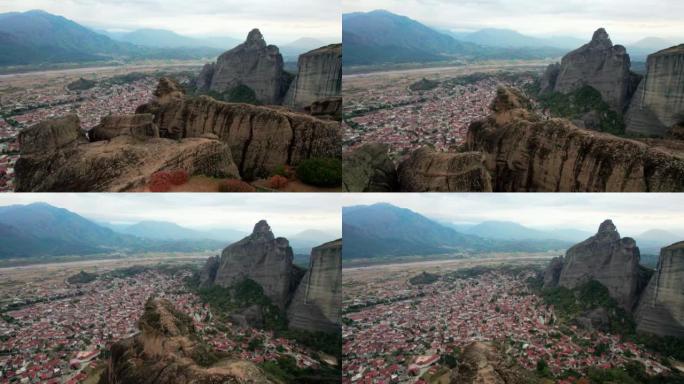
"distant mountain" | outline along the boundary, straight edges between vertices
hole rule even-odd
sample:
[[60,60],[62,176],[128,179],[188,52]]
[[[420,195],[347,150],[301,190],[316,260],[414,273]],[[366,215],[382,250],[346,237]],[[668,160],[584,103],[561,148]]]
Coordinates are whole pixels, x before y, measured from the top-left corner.
[[66,18],[38,10],[20,13],[14,12],[0,14],[0,66],[38,64],[48,64],[74,62],[87,62],[120,59],[139,59],[143,58],[162,59],[183,59],[203,57],[215,53],[215,49],[208,50],[204,48],[180,49],[143,47],[125,42],[115,41],[109,37],[94,31]]
[[658,255],[661,248],[665,247],[677,242],[684,240],[684,235],[678,235],[669,231],[660,229],[653,229],[634,236],[634,237],[642,253],[654,254]]
[[217,249],[227,244],[211,240],[197,241],[165,241],[148,239],[117,233],[110,229],[99,225],[73,212],[43,203],[35,203],[28,205],[20,205],[0,206],[0,258],[40,257],[51,256],[96,254],[114,251],[136,252],[143,251],[160,251],[177,252]]
[[310,254],[312,248],[330,241],[337,239],[339,237],[323,231],[312,229],[308,229],[290,236],[286,236],[289,241],[290,245],[295,253]]
[[488,251],[527,251],[532,252],[563,248],[569,244],[555,240],[530,240],[522,239],[502,240],[461,233],[415,212],[385,203],[381,203],[368,206],[360,206],[344,207],[342,212],[344,245],[343,252],[345,258],[370,258],[384,256],[430,255],[461,251],[483,252]]
[[466,230],[466,233],[476,235],[485,238],[510,240],[511,239],[517,239],[521,240],[528,239],[548,239],[551,237],[544,232],[529,228],[515,222],[501,221],[485,221]]
[[[556,57],[561,56],[565,51],[543,45],[532,47],[487,46],[466,41],[461,41],[447,34],[442,33],[408,17],[394,14],[382,9],[365,13],[359,12],[344,14],[342,20],[344,55],[344,65],[363,65],[387,63],[424,62],[459,59],[518,59]],[[490,43],[496,38],[489,38]]]
[[217,54],[223,51],[229,50],[242,42],[238,39],[230,37],[200,38],[190,37],[178,34],[172,31],[160,29],[139,29],[130,32],[120,33],[105,32],[105,34],[115,40],[126,42],[142,46],[161,48],[212,48],[216,50]]
[[525,35],[513,30],[505,29],[489,28],[466,34],[460,33],[454,37],[460,40],[484,46],[507,48],[545,48],[557,50],[559,56],[583,44],[582,40],[577,38],[567,37],[541,38]]
[[296,40],[287,44],[279,45],[280,52],[284,57],[286,61],[288,60],[297,61],[299,56],[302,54],[326,45],[329,44],[324,41],[313,38],[304,37]]
[[645,61],[648,55],[652,54],[664,49],[677,45],[677,44],[667,40],[655,37],[647,37],[636,42],[627,45],[626,47],[631,59],[635,61]]
[[209,239],[223,242],[227,245],[231,242],[238,240],[247,235],[246,232],[228,229],[213,231],[200,231],[187,228],[171,222],[157,221],[144,221],[130,225],[122,225],[102,224],[121,234],[126,234],[142,238],[162,240],[205,240]]

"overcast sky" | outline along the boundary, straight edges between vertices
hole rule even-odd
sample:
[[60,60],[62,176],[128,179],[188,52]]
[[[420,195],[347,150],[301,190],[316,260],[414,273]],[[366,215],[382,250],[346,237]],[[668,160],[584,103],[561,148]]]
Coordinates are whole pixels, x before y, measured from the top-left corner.
[[19,11],[39,9],[66,17],[84,25],[110,30],[131,30],[142,28],[169,29],[181,34],[201,36],[230,36],[244,39],[252,28],[259,28],[268,42],[279,44],[291,42],[301,37],[311,37],[329,41],[341,41],[340,0],[334,0],[191,0],[0,0],[0,12]]
[[627,44],[648,36],[665,38],[675,43],[684,43],[684,1],[678,0],[565,0],[561,1],[525,0],[342,0],[343,13],[383,9],[409,17],[428,25],[455,30],[475,30],[483,28],[504,28],[516,30],[523,33],[542,36],[569,35],[589,40],[596,29],[605,26],[615,44]]
[[338,237],[341,237],[341,206],[339,200],[335,195],[318,193],[312,194],[210,194],[194,193],[176,194],[78,193],[60,193],[46,194],[22,193],[20,194],[0,194],[0,205],[25,204],[36,202],[45,202],[55,206],[67,209],[92,220],[120,223],[136,223],[143,220],[170,221],[186,227],[197,229],[228,228],[251,232],[256,222],[262,219],[267,220],[276,236],[288,236],[309,229],[324,231]]
[[403,208],[407,208],[434,219],[457,223],[478,223],[489,220],[504,221],[513,221],[531,227],[541,229],[569,228],[580,229],[595,232],[603,220],[612,219],[622,236],[635,236],[649,229],[663,229],[684,236],[684,194],[666,194],[644,193],[640,194],[622,193],[615,194],[555,193],[542,194],[532,193],[486,194],[473,193],[469,194],[423,193],[419,194],[345,194],[342,198],[343,206],[373,204],[379,202],[387,202]]

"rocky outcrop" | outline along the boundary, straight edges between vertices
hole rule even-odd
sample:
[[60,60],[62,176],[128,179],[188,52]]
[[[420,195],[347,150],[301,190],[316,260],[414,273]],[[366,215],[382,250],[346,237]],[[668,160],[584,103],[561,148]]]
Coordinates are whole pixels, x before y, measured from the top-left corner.
[[220,259],[218,255],[208,258],[200,272],[199,276],[200,288],[206,288],[211,286],[215,280],[216,274],[220,265]]
[[229,144],[235,162],[243,178],[248,179],[270,175],[278,167],[285,165],[296,165],[303,160],[312,157],[322,157],[341,158],[341,131],[339,122],[321,120],[305,114],[286,111],[282,109],[249,105],[220,102],[206,96],[187,98],[177,94],[183,91],[169,79],[163,79],[156,93],[157,99],[151,103],[139,107],[136,113],[149,113],[153,114],[161,136],[176,139],[212,135]]
[[398,189],[398,178],[395,165],[388,155],[389,150],[389,146],[385,144],[375,143],[368,143],[354,150],[344,154],[343,159],[343,183],[344,187],[347,192],[391,192]]
[[281,237],[275,238],[267,222],[263,220],[256,224],[252,233],[243,239],[225,248],[222,253],[219,266],[214,279],[213,283],[228,288],[247,279],[253,280],[262,287],[265,295],[282,310],[284,309],[290,298],[291,282],[293,271],[293,253],[287,239]]
[[492,186],[489,174],[484,164],[484,156],[480,153],[473,152],[469,153],[440,153],[428,147],[424,147],[414,152],[398,166],[398,177],[400,189],[405,192],[461,192],[465,191],[482,192],[492,192]]
[[545,94],[554,92],[555,87],[558,76],[561,68],[560,63],[554,63],[548,65],[541,79],[540,89],[540,93]]
[[644,79],[640,82],[625,117],[626,131],[646,135],[653,135],[664,136],[671,127],[677,124],[684,124],[684,44],[657,52],[647,57],[647,72]]
[[159,171],[183,169],[190,175],[203,175],[220,178],[238,178],[239,174],[233,160],[229,146],[221,141],[201,138],[184,139],[179,141],[159,138],[150,138],[145,141],[129,136],[119,136],[110,140],[78,145],[69,145],[50,152],[30,154],[23,153],[15,165],[16,175],[16,192],[120,192],[143,188],[149,181],[152,174]]
[[99,384],[113,384],[120,383],[141,384],[145,383],[174,384],[250,383],[271,383],[264,372],[251,362],[229,359],[219,360],[208,367],[200,365],[198,361],[208,359],[207,354],[211,353],[196,334],[190,317],[176,310],[168,300],[152,299],[146,303],[144,312],[138,324],[140,331],[137,335],[114,343],[111,347],[110,356],[105,362],[105,369],[100,378]]
[[248,35],[245,42],[220,55],[215,63],[204,67],[197,82],[198,88],[202,90],[209,90],[220,93],[229,91],[239,86],[246,86],[253,90],[258,101],[265,104],[280,104],[289,86],[288,76],[283,69],[283,59],[277,46],[267,45],[259,29],[253,29]]
[[654,148],[643,142],[626,139],[603,133],[580,129],[564,119],[555,119],[544,120],[528,110],[526,99],[514,89],[500,88],[492,105],[493,114],[486,119],[472,123],[462,150],[468,152],[480,152],[484,154],[486,168],[492,177],[492,190],[502,192],[658,192],[684,191],[684,161],[680,155]]
[[451,375],[450,382],[454,384],[513,384],[534,383],[539,382],[537,378],[517,365],[514,361],[507,359],[506,354],[498,350],[496,345],[490,342],[482,342],[476,341],[466,346],[461,354],[457,368],[453,369]]
[[285,104],[295,108],[303,108],[308,106],[317,101],[332,97],[340,97],[342,78],[342,44],[333,44],[316,49],[301,55],[298,60],[298,72],[290,86],[285,99]]
[[[630,72],[630,58],[624,46],[618,45],[613,45],[606,30],[601,28],[594,32],[591,42],[565,55],[562,59],[559,70],[554,66],[550,66],[544,76],[546,80],[542,86],[543,90],[564,93],[569,93],[588,85],[599,91],[604,101],[615,111],[619,113],[623,112],[631,96],[629,92],[632,84],[632,76]],[[549,88],[552,83],[554,88]],[[557,76],[552,76],[557,72]]]
[[637,331],[664,336],[684,337],[684,242],[679,242],[661,249],[659,261],[655,272],[651,278],[641,298],[635,314],[637,325]]
[[88,137],[91,142],[107,140],[120,136],[130,136],[138,139],[145,140],[149,138],[159,137],[159,132],[154,120],[154,116],[150,114],[137,114],[129,115],[110,115],[102,118],[100,124],[92,128],[88,133]]
[[18,137],[22,155],[41,155],[74,147],[81,143],[86,142],[86,137],[80,127],[80,121],[77,115],[71,114],[62,117],[53,119],[49,119],[21,131]]
[[559,279],[559,285],[571,289],[593,280],[598,281],[606,287],[610,295],[621,306],[629,311],[633,309],[640,293],[639,289],[643,284],[640,280],[639,264],[640,256],[639,250],[633,238],[621,238],[615,226],[611,220],[606,220],[600,226],[597,234],[570,248],[566,253],[564,264]]
[[322,118],[327,118],[335,120],[340,121],[342,117],[342,113],[343,101],[342,97],[331,97],[323,99],[313,102],[310,106],[304,107],[304,111],[310,115]]
[[560,275],[564,265],[564,260],[563,256],[559,256],[554,258],[550,261],[543,274],[543,287],[546,288],[556,287],[559,283]]
[[341,264],[342,239],[318,246],[312,249],[309,267],[298,287],[287,311],[287,315],[290,327],[310,331],[339,332],[341,325]]

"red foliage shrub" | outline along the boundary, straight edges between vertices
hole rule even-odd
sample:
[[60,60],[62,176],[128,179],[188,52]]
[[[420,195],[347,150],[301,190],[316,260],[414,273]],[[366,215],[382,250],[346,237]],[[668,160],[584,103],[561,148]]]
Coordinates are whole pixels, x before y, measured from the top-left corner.
[[152,174],[150,178],[149,187],[150,191],[155,192],[168,192],[172,186],[185,184],[189,179],[188,172],[182,169],[178,169],[171,171],[159,171]]
[[170,182],[174,185],[182,185],[188,182],[189,178],[189,176],[188,172],[182,169],[178,169],[170,172]]
[[286,187],[289,181],[286,177],[278,175],[275,175],[268,179],[267,184],[268,187],[272,189],[280,189]]
[[223,181],[219,183],[219,192],[254,192],[257,190],[253,186],[241,180],[235,179],[229,179]]

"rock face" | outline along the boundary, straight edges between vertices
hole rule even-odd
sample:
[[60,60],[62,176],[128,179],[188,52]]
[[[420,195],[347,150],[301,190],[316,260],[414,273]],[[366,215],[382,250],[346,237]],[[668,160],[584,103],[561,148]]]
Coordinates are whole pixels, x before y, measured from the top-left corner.
[[539,381],[515,364],[507,361],[504,354],[497,350],[496,346],[489,342],[473,342],[465,347],[462,354],[457,368],[452,371],[450,382],[454,384],[514,384],[533,383]]
[[287,314],[290,327],[309,331],[340,332],[341,322],[341,261],[342,239],[318,246],[312,249],[309,268],[300,283],[288,309]]
[[500,88],[492,105],[493,113],[488,119],[471,123],[463,150],[484,153],[485,165],[491,176],[493,190],[501,192],[619,192],[656,191],[669,192],[684,191],[684,161],[682,157],[650,146],[642,142],[617,137],[612,135],[580,129],[564,119],[543,120],[529,111],[524,97],[515,90]]
[[395,165],[388,155],[389,146],[385,144],[375,143],[369,143],[343,155],[343,183],[344,187],[347,192],[391,192],[397,190],[398,186],[398,178]]
[[554,81],[554,73],[557,67],[549,67],[544,77],[547,91],[552,88],[548,87],[553,84],[553,91],[563,93],[569,93],[588,85],[599,91],[604,101],[618,113],[622,113],[625,108],[630,97],[629,91],[632,78],[630,71],[630,58],[623,46],[619,45],[613,45],[606,30],[600,27],[594,34],[591,41],[583,46],[565,55],[562,59],[560,67]]
[[482,192],[492,192],[492,186],[489,174],[484,164],[484,156],[480,153],[473,152],[469,153],[440,153],[429,147],[425,147],[415,151],[398,166],[398,175],[400,190],[407,192],[461,192],[465,191]]
[[554,92],[555,87],[558,76],[560,72],[560,67],[561,69],[560,63],[556,63],[548,65],[542,77],[541,82],[540,93],[544,94]]
[[215,280],[216,274],[220,265],[220,259],[218,255],[208,258],[200,272],[200,288],[206,288],[211,286]]
[[638,299],[639,289],[641,285],[639,267],[640,253],[635,241],[631,238],[621,238],[615,226],[611,220],[606,220],[600,226],[597,234],[582,242],[571,247],[566,253],[565,261],[559,279],[559,285],[571,289],[583,284],[591,280],[595,280],[606,286],[611,297],[615,299],[617,303],[628,311],[632,310]]
[[280,104],[289,86],[287,74],[283,71],[283,59],[277,46],[267,45],[259,29],[253,29],[248,35],[245,42],[219,56],[216,63],[203,68],[198,81],[198,88],[205,90],[210,90],[221,93],[231,90],[240,85],[246,86],[252,89],[255,93],[258,101],[265,104]]
[[177,311],[168,300],[151,299],[146,303],[145,310],[139,322],[140,333],[133,337],[116,342],[111,347],[111,355],[106,361],[106,367],[100,378],[99,384],[110,384],[121,383],[140,384],[153,382],[163,384],[260,383],[270,383],[264,372],[251,362],[235,360],[221,360],[209,367],[200,366],[195,359],[207,353],[195,331],[190,317]]
[[333,119],[334,120],[340,121],[342,117],[342,113],[343,101],[342,97],[331,97],[319,100],[314,102],[308,106],[304,107],[305,112],[317,117]]
[[137,114],[133,115],[110,115],[102,118],[100,124],[94,127],[88,132],[88,136],[91,142],[106,140],[119,136],[129,136],[143,140],[150,138],[159,137],[159,132],[154,120],[154,116],[150,114]]
[[546,288],[555,287],[559,284],[560,275],[564,265],[564,260],[563,256],[559,256],[552,259],[546,269],[545,269],[543,277],[544,277],[543,287]]
[[647,135],[665,135],[670,127],[679,124],[684,124],[684,44],[652,54],[647,57],[647,72],[645,77],[639,84],[625,117],[626,131]]
[[662,336],[684,337],[684,242],[679,242],[661,249],[660,256],[656,271],[651,278],[641,298],[635,314],[637,325],[637,331],[656,334]]
[[296,165],[303,160],[312,157],[322,157],[341,158],[341,128],[338,122],[321,120],[305,114],[290,112],[280,109],[242,104],[223,103],[206,96],[191,99],[177,95],[181,91],[179,85],[169,85],[172,81],[163,79],[156,93],[157,101],[138,107],[137,113],[153,113],[161,136],[176,139],[192,137],[204,137],[208,134],[215,135],[222,141],[228,143],[241,175],[247,179],[269,175],[278,167],[284,165]]
[[121,192],[144,187],[153,173],[166,170],[183,169],[190,175],[205,175],[220,178],[237,178],[239,174],[233,162],[229,146],[217,140],[196,138],[179,141],[151,138],[146,141],[140,141],[130,136],[120,136],[107,141],[103,141],[64,148],[43,154],[24,155],[16,162],[16,191],[21,192]]
[[342,78],[342,44],[333,44],[316,49],[301,55],[298,60],[298,73],[290,86],[285,99],[285,104],[297,108],[303,108],[308,106],[317,101],[332,97],[340,97]]
[[265,295],[271,299],[279,308],[284,309],[289,299],[293,269],[293,252],[286,238],[275,238],[267,222],[262,220],[256,224],[251,235],[225,248],[222,253],[219,266],[213,283],[225,287],[230,287],[248,278],[262,286]]
[[78,144],[86,142],[86,138],[80,127],[80,121],[77,115],[72,114],[59,118],[46,120],[21,131],[18,138],[23,155],[40,155],[63,149],[77,146]]

